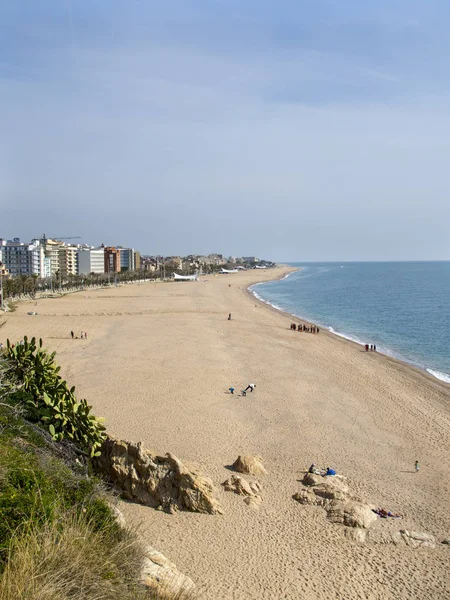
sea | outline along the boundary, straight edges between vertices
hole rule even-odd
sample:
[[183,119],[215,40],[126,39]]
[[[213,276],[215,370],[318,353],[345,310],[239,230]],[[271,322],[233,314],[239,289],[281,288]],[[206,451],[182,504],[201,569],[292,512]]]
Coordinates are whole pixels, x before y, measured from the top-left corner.
[[337,335],[362,344],[376,344],[378,351],[411,364],[450,384],[450,262],[395,262],[287,263],[302,269],[288,275],[282,280],[256,284],[250,288],[256,297],[278,309],[322,326]]

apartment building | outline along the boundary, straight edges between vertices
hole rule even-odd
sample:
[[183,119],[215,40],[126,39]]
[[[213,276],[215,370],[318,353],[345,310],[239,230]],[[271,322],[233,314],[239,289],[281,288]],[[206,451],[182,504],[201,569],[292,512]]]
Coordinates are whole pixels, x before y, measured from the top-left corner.
[[12,240],[0,240],[0,244],[2,257],[1,261],[12,277],[21,275],[30,276],[34,275],[43,276],[43,265],[44,253],[43,248],[38,240],[33,240],[32,244],[22,242],[17,237]]
[[132,248],[128,248],[118,247],[117,249],[120,254],[120,271],[131,271],[136,269],[136,251]]
[[117,273],[121,271],[121,261],[120,256],[121,252],[119,248],[111,247],[104,247],[104,272],[109,273]]
[[44,248],[44,252],[45,258],[49,259],[50,263],[50,269],[51,275],[55,275],[59,270],[60,266],[59,259],[59,249],[63,246],[63,242],[56,240],[44,238],[40,241]]
[[59,247],[59,270],[63,278],[67,278],[68,276],[72,276],[78,274],[78,255],[77,257],[78,248],[75,246],[68,246],[64,245]]
[[99,248],[83,249],[77,250],[78,273],[80,274],[87,275],[91,273],[96,273],[98,274],[105,273],[105,249],[101,247]]

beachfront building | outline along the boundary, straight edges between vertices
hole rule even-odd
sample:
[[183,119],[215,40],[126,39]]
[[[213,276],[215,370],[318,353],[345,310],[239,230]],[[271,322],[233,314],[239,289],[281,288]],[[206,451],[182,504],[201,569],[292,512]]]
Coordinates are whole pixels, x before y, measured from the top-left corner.
[[59,249],[63,246],[63,242],[58,240],[51,239],[43,237],[40,241],[43,246],[45,258],[49,259],[50,265],[50,269],[51,275],[55,275],[59,270],[60,266],[59,259]]
[[85,248],[77,250],[78,273],[81,275],[86,275],[93,273],[101,274],[105,272],[105,249],[102,247],[98,248]]
[[28,247],[30,266],[30,271],[32,275],[36,275],[40,277],[44,277],[44,261],[45,257],[44,248],[38,239],[34,239]]
[[59,270],[61,277],[66,278],[69,276],[75,276],[78,272],[78,255],[77,257],[78,249],[76,246],[64,245],[59,248]]
[[121,271],[120,256],[120,249],[113,247],[104,247],[104,273],[117,273]]
[[119,253],[120,257],[120,271],[134,271],[136,268],[136,251],[132,248],[128,248],[118,247],[117,249]]
[[17,237],[12,240],[0,240],[0,246],[2,250],[2,262],[9,273],[13,276],[33,276],[31,275],[43,276],[43,265],[44,253],[43,248],[38,240],[33,240],[32,244],[22,242]]
[[19,238],[13,238],[15,239],[6,241],[2,248],[2,261],[12,276],[23,275],[30,275],[30,268],[28,252],[28,244],[21,242]]

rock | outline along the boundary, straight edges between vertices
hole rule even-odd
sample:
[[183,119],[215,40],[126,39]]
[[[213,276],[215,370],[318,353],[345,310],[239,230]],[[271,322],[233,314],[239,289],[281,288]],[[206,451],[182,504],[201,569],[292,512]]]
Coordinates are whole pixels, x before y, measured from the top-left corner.
[[307,472],[304,476],[302,481],[303,485],[308,486],[313,486],[321,484],[324,480],[323,476],[313,473],[311,473]]
[[350,500],[346,502],[338,501],[333,501],[326,507],[328,519],[332,522],[345,525],[349,527],[369,528],[377,519],[377,516],[373,512],[369,506],[360,502]]
[[221,505],[215,497],[215,491],[211,480],[201,475],[196,469],[186,466],[172,454],[161,456],[155,455],[144,449],[140,443],[133,443],[116,439],[108,436],[101,448],[101,455],[93,460],[95,471],[101,474],[120,491],[122,497],[128,500],[170,512],[181,510],[213,514],[222,513]]
[[262,500],[261,496],[257,495],[253,496],[248,496],[244,498],[244,502],[252,508],[256,510],[258,510],[262,502]]
[[[294,495],[294,499],[303,504],[316,505],[325,507],[328,502],[334,500],[347,501],[353,499],[349,491],[348,485],[343,480],[332,478],[325,478],[312,474],[306,474],[309,475],[307,487]],[[313,483],[317,477],[319,483]]]
[[349,539],[356,542],[361,543],[365,543],[367,539],[368,530],[364,529],[346,528],[344,531],[344,535]]
[[140,579],[141,583],[151,590],[157,592],[158,598],[180,598],[189,597],[195,589],[195,585],[191,579],[180,572],[175,565],[162,554],[149,546],[146,550],[146,556],[141,570]]
[[251,482],[246,481],[244,478],[238,475],[233,475],[222,484],[222,485],[226,491],[230,491],[236,494],[245,496],[244,502],[253,508],[257,509],[263,500],[259,494],[262,488],[261,483],[257,481]]
[[222,485],[226,491],[230,491],[236,493],[234,494],[249,496],[253,496],[254,493],[249,482],[246,481],[242,476],[233,475],[228,479],[222,483]]
[[391,536],[393,543],[397,544],[401,544],[415,548],[421,547],[436,548],[436,541],[433,535],[423,532],[417,532],[405,530],[401,530],[395,533]]
[[244,455],[240,455],[233,464],[233,467],[237,472],[257,476],[264,475],[268,474],[262,463],[261,457],[257,456]]
[[123,514],[118,507],[110,503],[110,507],[116,522],[120,527],[125,528],[126,526],[126,522],[125,518]]

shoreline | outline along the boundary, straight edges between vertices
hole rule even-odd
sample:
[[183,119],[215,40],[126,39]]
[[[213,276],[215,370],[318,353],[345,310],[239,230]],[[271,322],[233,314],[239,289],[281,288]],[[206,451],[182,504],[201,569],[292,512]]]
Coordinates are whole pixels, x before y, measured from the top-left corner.
[[[262,306],[268,309],[291,319],[297,320],[307,325],[318,325],[321,329],[321,333],[327,334],[359,348],[364,347],[364,343],[350,337],[343,333],[336,332],[332,327],[294,314],[282,308],[275,305],[261,297],[252,288],[261,284],[280,281],[288,277],[295,272],[301,271],[304,267],[289,267],[289,265],[279,265],[280,268],[291,268],[292,270],[273,279],[252,283],[247,287],[246,291],[249,298],[255,300]],[[430,382],[438,382],[444,385],[447,392],[450,387],[450,375],[433,368],[422,365],[416,364],[405,357],[388,354],[384,351],[377,348],[376,354],[393,363],[410,369],[416,373],[425,376]],[[443,378],[434,374],[439,373]]]

